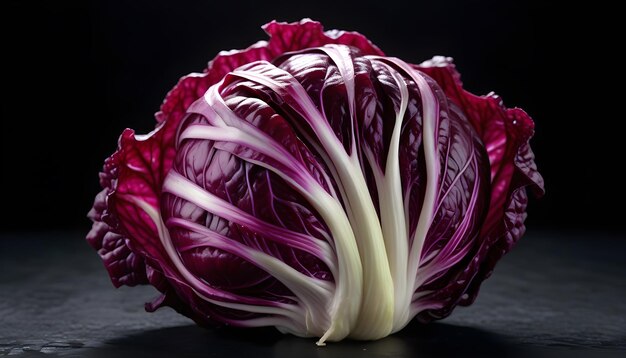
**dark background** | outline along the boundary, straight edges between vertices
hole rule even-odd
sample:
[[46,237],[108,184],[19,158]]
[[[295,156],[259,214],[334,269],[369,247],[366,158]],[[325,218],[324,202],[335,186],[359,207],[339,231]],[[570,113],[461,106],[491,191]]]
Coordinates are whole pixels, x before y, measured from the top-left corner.
[[536,121],[536,135],[532,142],[540,171],[546,180],[547,197],[531,203],[528,225],[534,228],[599,229],[623,232],[624,178],[617,172],[623,170],[623,134],[618,128],[624,121],[617,92],[606,88],[620,77],[619,59],[611,53],[614,46],[621,46],[613,36],[619,25],[612,12],[596,2],[580,8],[548,1],[412,1],[402,5],[386,0],[353,2],[327,1],[286,1],[261,4],[256,1],[85,1],[73,3],[60,1],[3,1],[0,19],[2,69],[1,130],[2,140],[1,191],[4,213],[0,222],[0,231],[87,230],[90,224],[85,216],[98,189],[97,174],[104,158],[115,150],[117,136],[128,126],[143,134],[153,128],[153,115],[168,90],[186,73],[200,71],[221,49],[242,48],[266,37],[259,26],[273,19],[295,21],[307,16],[322,22],[327,29],[337,28],[362,32],[387,53],[415,64],[438,54],[454,57],[468,90],[482,94],[494,90],[503,97],[507,105],[523,107]]
[[[624,170],[623,60],[615,52],[624,47],[622,13],[596,0],[577,5],[552,1],[524,1],[412,0],[401,3],[390,0],[274,1],[269,5],[250,0],[150,0],[48,1],[0,0],[0,132],[1,138],[0,196],[0,323],[0,357],[176,357],[240,356],[261,357],[509,357],[623,357],[626,346],[626,282],[626,236],[623,227],[626,198]],[[539,168],[546,181],[547,196],[531,202],[528,221],[529,233],[499,264],[495,274],[482,285],[478,301],[469,308],[458,308],[445,321],[422,326],[415,321],[397,334],[375,342],[348,341],[318,349],[312,341],[279,335],[274,329],[256,330],[198,329],[191,321],[167,308],[146,315],[141,303],[155,298],[155,289],[147,286],[113,290],[102,263],[83,238],[91,224],[85,217],[99,188],[97,175],[104,159],[115,150],[117,137],[126,126],[145,134],[155,126],[153,117],[166,93],[183,74],[200,71],[220,50],[244,48],[266,36],[259,27],[270,20],[297,21],[306,16],[321,21],[326,27],[360,31],[387,53],[415,64],[438,54],[454,57],[468,90],[481,94],[496,90],[509,106],[523,107],[536,121],[536,135],[532,142]]]

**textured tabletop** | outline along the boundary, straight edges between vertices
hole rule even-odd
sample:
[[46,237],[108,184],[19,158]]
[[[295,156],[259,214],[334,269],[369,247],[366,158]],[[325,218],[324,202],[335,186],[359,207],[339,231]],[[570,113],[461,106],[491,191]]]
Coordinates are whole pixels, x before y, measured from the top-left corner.
[[203,329],[168,308],[151,314],[143,311],[143,304],[157,295],[152,287],[114,289],[99,259],[77,233],[0,234],[0,356],[35,357],[236,357],[240,356],[269,357],[437,357],[441,356],[536,357],[626,357],[626,238],[607,234],[587,233],[531,232],[499,263],[493,276],[486,281],[474,306],[459,308],[443,321],[428,325],[412,324],[397,334],[376,342],[351,342],[331,343],[325,347],[317,347],[314,340],[281,335],[272,329],[241,330],[231,329]]

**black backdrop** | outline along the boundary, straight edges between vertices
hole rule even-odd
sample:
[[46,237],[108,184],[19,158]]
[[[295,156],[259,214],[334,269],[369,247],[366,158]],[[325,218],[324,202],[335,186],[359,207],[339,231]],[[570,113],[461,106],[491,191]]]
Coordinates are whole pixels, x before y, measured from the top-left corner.
[[187,72],[200,71],[219,50],[245,47],[265,36],[259,26],[272,19],[295,21],[307,16],[322,22],[326,27],[360,31],[387,53],[415,63],[439,54],[454,57],[468,89],[476,93],[498,92],[509,106],[521,106],[535,118],[537,133],[532,143],[540,170],[546,179],[547,197],[531,203],[528,225],[536,228],[601,229],[623,231],[624,177],[617,172],[622,168],[624,138],[617,124],[623,122],[618,95],[606,87],[620,77],[620,63],[610,50],[620,42],[611,42],[619,25],[612,13],[597,2],[574,8],[551,1],[412,1],[401,4],[388,0],[349,2],[331,1],[284,1],[265,4],[255,1],[85,1],[74,3],[59,1],[13,1],[3,2],[0,13],[2,68],[1,130],[2,140],[1,191],[4,213],[0,221],[0,231],[28,231],[48,229],[87,230],[89,223],[85,216],[98,189],[97,176],[103,159],[115,149],[116,139],[126,126],[144,134],[154,126],[153,116],[166,92]]

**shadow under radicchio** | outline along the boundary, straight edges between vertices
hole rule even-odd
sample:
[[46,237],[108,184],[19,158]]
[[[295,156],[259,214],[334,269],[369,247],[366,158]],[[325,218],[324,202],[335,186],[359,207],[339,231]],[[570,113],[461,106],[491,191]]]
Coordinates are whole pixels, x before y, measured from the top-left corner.
[[156,358],[178,356],[190,357],[229,356],[236,357],[250,355],[265,357],[289,358],[293,357],[340,358],[353,356],[366,357],[405,357],[480,356],[515,357],[519,348],[505,337],[491,332],[469,327],[437,323],[425,325],[414,322],[398,333],[377,341],[360,341],[348,340],[337,343],[331,343],[324,347],[316,347],[314,337],[309,339],[280,334],[274,328],[242,329],[229,327],[206,329],[191,325],[144,331],[112,339],[99,347],[81,349],[81,357],[127,357],[148,356]]

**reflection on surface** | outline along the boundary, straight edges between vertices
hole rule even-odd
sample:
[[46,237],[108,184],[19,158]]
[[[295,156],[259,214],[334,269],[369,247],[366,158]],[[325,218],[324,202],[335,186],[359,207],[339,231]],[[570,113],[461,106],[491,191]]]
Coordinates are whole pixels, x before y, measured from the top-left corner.
[[253,329],[243,330],[228,328],[207,330],[192,325],[146,331],[110,340],[104,346],[81,349],[81,355],[89,357],[135,357],[139,356],[162,357],[179,356],[183,357],[236,356],[253,355],[256,357],[301,358],[402,357],[481,356],[510,357],[515,347],[503,337],[496,334],[472,328],[439,323],[424,325],[414,323],[395,335],[373,342],[345,341],[338,343],[330,343],[325,347],[317,347],[314,339],[305,339],[279,333],[272,329]]

